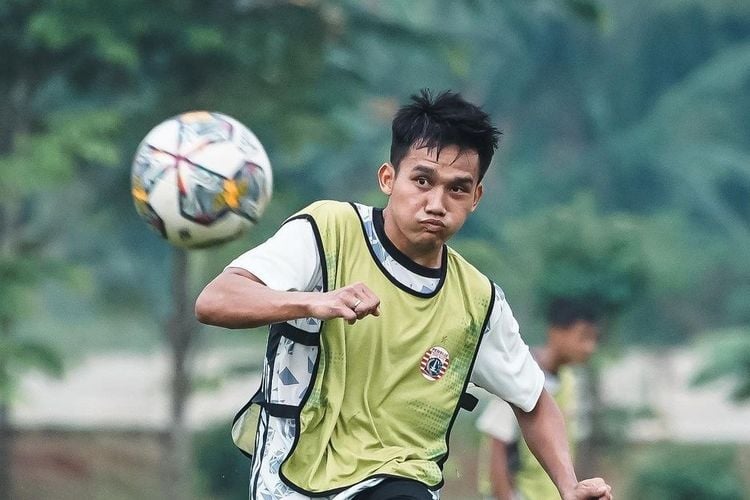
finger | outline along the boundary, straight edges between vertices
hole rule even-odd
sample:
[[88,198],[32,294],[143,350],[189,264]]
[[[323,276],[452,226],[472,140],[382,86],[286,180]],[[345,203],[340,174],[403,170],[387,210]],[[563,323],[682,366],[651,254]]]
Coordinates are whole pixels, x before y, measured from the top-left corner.
[[379,315],[378,304],[373,304],[369,301],[365,301],[358,306],[355,311],[359,320],[369,315],[373,315],[375,316]]
[[356,319],[361,319],[371,313],[370,299],[361,296],[359,294],[355,295],[356,299],[350,306],[351,311],[356,315]]
[[609,498],[609,489],[605,486],[594,487],[588,488],[588,494],[591,498],[604,499]]
[[362,283],[356,283],[343,288],[339,290],[338,296],[341,306],[353,314],[341,313],[340,316],[348,320],[350,324],[353,324],[353,319],[361,319],[368,315],[378,316],[380,312],[379,306],[380,300],[367,286]]
[[377,316],[380,314],[379,306],[380,304],[380,300],[375,293],[363,284],[359,284],[357,291],[357,296],[362,299],[362,303],[356,308],[358,313],[364,312],[365,315],[370,314]]
[[601,478],[591,478],[579,482],[576,489],[579,489],[584,494],[586,498],[601,500],[611,500],[611,487]]
[[377,303],[371,303],[370,301],[366,301],[359,304],[355,311],[359,320],[366,316],[370,315],[379,316],[379,307]]
[[605,483],[601,484],[589,484],[588,487],[589,487],[591,496],[594,498],[605,500],[611,500],[612,497],[611,492],[611,486]]
[[344,307],[345,308],[341,308],[340,313],[340,317],[348,321],[349,321],[351,325],[357,318],[357,313],[352,310],[352,309]]
[[[363,297],[361,297],[352,291],[347,293],[342,293],[339,297],[340,303],[342,308],[352,312],[355,317],[357,313],[357,310],[362,308],[362,304],[364,301]],[[349,318],[349,315],[346,315],[347,319]]]
[[335,317],[340,317],[346,320],[351,321],[357,319],[357,314],[352,306],[356,303],[358,299],[350,297],[340,296],[338,304],[333,306]]
[[380,299],[375,295],[371,293],[367,300],[367,307],[368,313],[378,316],[380,315]]
[[375,293],[364,284],[359,284],[356,289],[356,293],[367,300],[374,301],[379,301],[379,300]]

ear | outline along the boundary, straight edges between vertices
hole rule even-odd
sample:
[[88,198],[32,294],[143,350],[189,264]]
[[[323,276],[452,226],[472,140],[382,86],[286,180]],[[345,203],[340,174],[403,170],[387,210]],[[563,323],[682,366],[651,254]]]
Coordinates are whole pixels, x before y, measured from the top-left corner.
[[393,184],[396,176],[396,172],[394,166],[389,163],[385,163],[381,165],[378,171],[378,176],[379,186],[382,192],[387,195],[390,196],[392,192]]
[[472,212],[476,209],[481,198],[483,193],[483,184],[479,183],[476,188],[474,192],[474,198],[471,210]]

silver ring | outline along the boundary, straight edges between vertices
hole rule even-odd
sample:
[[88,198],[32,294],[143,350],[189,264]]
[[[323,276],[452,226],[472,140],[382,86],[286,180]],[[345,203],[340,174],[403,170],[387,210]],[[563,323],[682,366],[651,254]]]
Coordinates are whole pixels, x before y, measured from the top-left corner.
[[357,306],[361,304],[362,300],[360,299],[358,299],[352,306],[352,310],[354,310],[358,307]]

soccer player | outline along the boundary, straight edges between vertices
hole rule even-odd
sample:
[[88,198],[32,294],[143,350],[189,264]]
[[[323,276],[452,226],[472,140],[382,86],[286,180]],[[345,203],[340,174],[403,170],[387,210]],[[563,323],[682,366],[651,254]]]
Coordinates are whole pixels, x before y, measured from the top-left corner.
[[[566,419],[570,450],[574,447],[575,424],[577,417],[575,379],[571,366],[587,361],[596,349],[599,332],[599,312],[593,301],[559,297],[550,301],[547,307],[547,319],[548,325],[546,343],[532,350],[535,359],[545,373],[545,389],[555,400]],[[559,497],[556,487],[520,436],[514,412],[506,402],[493,398],[477,421],[477,428],[487,435],[488,461],[481,478],[480,489],[486,498],[496,500],[515,500],[554,499]]]
[[238,446],[252,456],[250,496],[255,499],[436,499],[443,482],[442,467],[448,455],[448,435],[459,410],[467,401],[466,387],[470,381],[518,407],[522,431],[565,499],[611,498],[610,488],[600,477],[578,482],[569,454],[562,415],[544,387],[544,376],[520,336],[518,326],[501,289],[445,244],[476,208],[483,193],[482,180],[497,146],[499,133],[483,110],[450,91],[434,97],[424,90],[398,111],[393,121],[390,161],[381,164],[376,177],[388,201],[383,209],[352,203],[319,200],[288,219],[273,237],[237,258],[199,294],[195,312],[201,322],[234,329],[271,325],[261,387],[235,419],[232,434]]

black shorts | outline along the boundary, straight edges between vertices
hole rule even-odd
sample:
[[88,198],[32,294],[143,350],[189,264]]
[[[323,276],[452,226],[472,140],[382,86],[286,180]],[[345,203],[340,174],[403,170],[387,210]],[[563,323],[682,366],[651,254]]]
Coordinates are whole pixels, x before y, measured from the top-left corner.
[[426,485],[414,480],[395,478],[388,478],[375,486],[360,493],[354,497],[354,500],[432,500],[432,495]]

